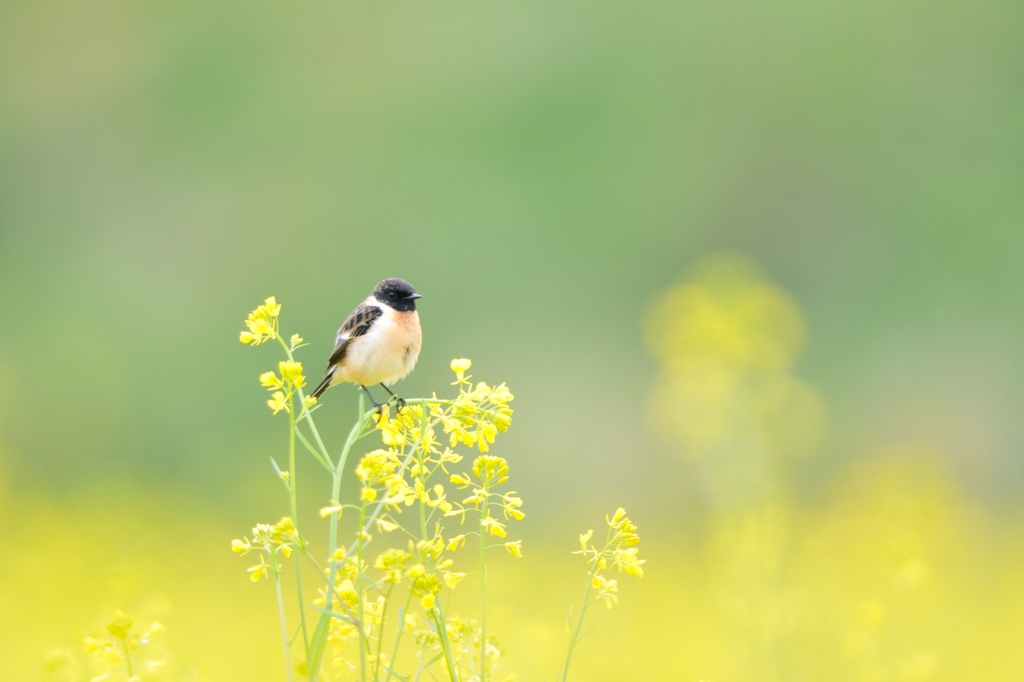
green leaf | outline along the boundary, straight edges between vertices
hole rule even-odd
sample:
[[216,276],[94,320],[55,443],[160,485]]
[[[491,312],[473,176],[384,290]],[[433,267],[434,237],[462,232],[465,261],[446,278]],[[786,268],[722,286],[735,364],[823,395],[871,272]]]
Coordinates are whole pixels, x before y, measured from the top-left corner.
[[312,638],[310,647],[309,674],[308,680],[318,680],[324,651],[326,646],[329,630],[330,621],[332,617],[326,613],[322,613]]

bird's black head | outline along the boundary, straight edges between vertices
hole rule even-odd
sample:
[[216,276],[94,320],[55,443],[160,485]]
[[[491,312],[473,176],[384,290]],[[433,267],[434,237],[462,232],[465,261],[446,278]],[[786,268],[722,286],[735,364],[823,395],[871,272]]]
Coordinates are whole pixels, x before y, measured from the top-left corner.
[[395,278],[390,278],[382,281],[375,288],[372,295],[378,301],[399,311],[412,311],[416,310],[415,301],[422,296],[417,294],[411,284],[403,279]]

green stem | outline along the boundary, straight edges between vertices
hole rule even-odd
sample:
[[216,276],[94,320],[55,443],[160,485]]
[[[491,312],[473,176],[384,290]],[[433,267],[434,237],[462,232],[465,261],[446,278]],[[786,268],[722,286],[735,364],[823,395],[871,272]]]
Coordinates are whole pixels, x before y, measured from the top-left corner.
[[[299,402],[303,409],[301,416],[308,422],[318,446],[324,459],[329,461],[330,457],[309,411],[305,405],[305,395],[301,388],[296,388],[299,398]],[[280,334],[277,334],[276,337],[287,355],[290,361],[294,361],[293,351]],[[360,409],[362,412],[362,404],[360,404]]]
[[294,396],[290,394],[289,399],[289,483],[291,514],[293,522],[298,527],[297,510],[297,477],[295,469],[295,445],[296,435],[294,412]]
[[[360,658],[360,682],[365,682],[367,669],[367,645],[366,630],[364,626],[364,600],[362,570],[362,558],[363,534],[361,531],[357,539],[356,569],[357,587],[356,592],[358,596],[357,607],[357,612]],[[359,528],[363,525],[367,505],[365,501],[361,503]]]
[[588,601],[594,577],[599,567],[600,559],[612,544],[610,540],[602,550],[602,552],[593,559],[591,569],[589,573],[583,598],[578,618],[568,647],[567,654],[561,677],[561,682],[566,682],[571,659],[575,646],[579,642],[579,637],[583,622],[585,613],[589,605]]
[[[296,432],[294,395],[289,395],[289,483],[291,514],[293,523],[297,530],[299,524],[297,516],[297,483],[296,460]],[[309,662],[309,641],[305,613],[305,604],[303,596],[301,573],[301,564],[299,554],[295,552],[294,557],[296,576],[296,582],[303,646],[306,661]],[[301,546],[303,542],[300,536],[299,541]]]
[[[431,610],[438,632],[451,682],[459,682],[455,669],[454,661],[448,639],[444,617],[440,610],[439,606],[435,603]],[[416,455],[421,484],[425,490],[427,481],[424,453],[420,446],[423,436],[436,421],[428,424],[426,410],[424,412],[420,438],[414,443],[413,448],[403,464],[403,469],[409,458]],[[426,506],[424,501],[420,500],[419,505],[421,532],[421,539],[427,541]],[[428,557],[427,562],[428,570],[433,571],[433,559]]]
[[[372,412],[365,411],[364,397],[360,393],[358,407],[358,420],[351,430],[340,455],[338,465],[332,468],[332,500],[339,500],[345,464],[350,450],[359,437]],[[318,679],[331,617],[323,613],[317,626],[308,679],[313,680]],[[334,558],[338,545],[338,514],[331,514],[329,524],[329,537],[328,546],[329,568],[328,585],[326,607],[330,610],[332,590],[334,589],[339,563]],[[314,433],[319,443],[319,436],[313,426]],[[307,412],[307,419],[312,425],[312,419]]]
[[[358,408],[358,420],[350,432],[337,463],[332,469],[332,500],[339,500],[344,468],[350,451],[355,442],[359,440],[374,410],[366,411],[364,397],[360,392]],[[316,680],[322,665],[322,656],[331,616],[322,614],[314,636],[315,644],[313,648],[309,679]],[[330,559],[327,598],[327,605],[331,605],[331,596],[337,573],[339,563],[333,559],[338,547],[338,518],[336,514],[331,514],[329,526],[329,555]],[[449,671],[453,682],[457,682],[445,631],[442,627],[440,634],[449,665]],[[361,527],[364,532],[378,518],[384,506],[382,498],[377,504],[372,514]],[[318,445],[328,459],[325,449],[308,410],[303,415],[310,425]],[[451,405],[455,401],[447,400],[421,399],[411,399],[406,404],[436,404]],[[403,469],[407,466],[422,439],[422,434],[413,446],[413,451],[408,454],[401,465]],[[436,420],[425,427],[422,432],[436,424]],[[345,558],[352,554],[355,548],[350,548]],[[299,398],[304,398],[300,389]],[[424,422],[428,419],[425,413]]]
[[[364,407],[364,398],[360,393],[359,400],[359,420],[352,428],[340,455],[338,464],[334,468],[332,472],[332,500],[339,500],[341,486],[345,464],[352,446],[358,439],[371,412],[365,412]],[[332,561],[337,548],[337,538],[338,518],[337,514],[332,514],[330,518],[329,531],[329,555],[331,559],[331,585],[333,585],[337,569],[336,562]]]
[[446,626],[443,615],[436,603],[434,607],[431,611],[442,645],[444,655],[447,668],[451,682],[461,682],[455,670],[454,661],[450,649],[450,644],[447,639]]
[[122,643],[125,653],[125,660],[126,660],[129,678],[134,677],[130,653],[130,648],[128,644],[127,639],[121,639]]
[[311,445],[300,429],[296,428],[296,434],[300,441],[321,465],[329,472],[333,472],[333,466],[328,459],[326,459]]
[[408,612],[412,597],[411,589],[408,594],[406,603],[404,607],[399,613],[399,623],[395,641],[393,645],[388,674],[384,682],[389,682],[393,674],[393,670],[395,663],[400,642],[405,630],[405,616]]
[[[381,663],[381,655],[383,647],[385,625],[386,621],[386,615],[387,609],[395,584],[392,582],[385,596],[385,601],[381,610],[381,621],[379,631],[376,663],[374,667],[374,679],[379,681],[379,671]],[[393,658],[388,668],[390,669],[393,665]]]
[[484,492],[480,515],[481,521],[478,534],[479,546],[479,570],[481,582],[480,591],[480,631],[479,678],[481,682],[486,682],[487,674],[487,668],[486,653],[487,649],[486,638],[486,588],[487,576],[485,531],[482,521],[488,517],[488,504],[490,492],[490,478],[483,480]]
[[290,649],[284,607],[283,595],[278,567],[276,554],[271,553],[271,568],[275,582],[281,631],[284,650],[284,654],[286,669],[286,675],[288,682],[292,681],[292,675],[290,659]]

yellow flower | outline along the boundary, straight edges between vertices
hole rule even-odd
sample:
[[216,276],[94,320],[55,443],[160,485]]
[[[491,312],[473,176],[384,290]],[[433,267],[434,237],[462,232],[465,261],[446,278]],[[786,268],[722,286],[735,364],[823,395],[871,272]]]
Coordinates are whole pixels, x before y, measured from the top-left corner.
[[385,572],[384,582],[390,582],[399,583],[402,577],[404,567],[411,559],[411,554],[402,550],[395,548],[387,550],[376,558],[374,565],[375,567]]
[[421,597],[425,608],[430,608],[434,605],[434,600],[428,600],[427,597],[433,597],[441,590],[442,586],[441,582],[435,573],[425,573],[413,579],[411,589],[411,593],[415,596]]
[[638,559],[637,554],[637,548],[633,547],[631,548],[620,548],[613,551],[615,566],[618,570],[637,577],[643,577],[643,570],[641,566],[647,560]]
[[282,379],[294,388],[302,388],[305,384],[305,378],[302,373],[303,368],[301,362],[293,361],[281,361],[279,364],[279,369]]
[[377,428],[381,431],[382,440],[384,444],[390,447],[398,446],[402,446],[406,444],[406,437],[404,431],[396,420],[387,420],[385,417],[387,405],[382,405],[382,415],[377,424]]
[[156,635],[165,633],[166,629],[164,625],[158,621],[154,621],[143,635],[143,643],[147,642],[150,638]]
[[333,500],[331,505],[320,509],[319,513],[322,518],[326,518],[332,514],[337,513],[339,520],[342,515],[343,509],[342,505]]
[[511,554],[517,558],[522,558],[521,547],[522,549],[522,542],[523,541],[519,540],[514,542],[508,542],[504,544],[505,549]]
[[282,391],[275,391],[267,402],[268,405],[275,415],[282,410],[288,412],[289,408],[287,402],[287,397]]
[[593,530],[591,529],[585,533],[580,535],[580,544],[583,551],[587,551],[587,545],[593,535]]
[[357,666],[342,657],[336,657],[333,662],[334,667],[345,669],[340,674],[344,675],[349,673],[353,673],[357,670]]
[[466,574],[462,572],[447,572],[444,576],[444,581],[448,588],[454,590],[458,583],[464,578]]
[[465,535],[458,535],[449,540],[445,548],[450,551],[455,551],[460,547],[465,545]]
[[127,639],[129,632],[133,625],[133,619],[125,614],[121,610],[116,610],[114,619],[107,624],[106,628],[111,635],[123,640]]
[[247,330],[240,333],[239,340],[246,344],[259,345],[268,339],[277,338],[277,318],[281,308],[274,297],[270,297],[260,306],[250,313],[245,322]]
[[271,370],[260,375],[259,379],[262,386],[270,388],[280,388],[283,384],[281,379]]
[[421,559],[435,559],[439,557],[444,550],[444,542],[442,537],[438,536],[431,540],[422,540],[416,543],[416,549]]
[[294,542],[298,539],[298,534],[293,520],[289,517],[282,517],[280,521],[271,528],[271,542],[276,545]]
[[421,600],[421,604],[424,609],[431,609],[435,604],[436,600],[434,594],[428,594],[423,596]]
[[471,367],[472,363],[469,359],[462,358],[460,359],[453,359],[450,366],[451,366],[452,371],[456,373],[456,381],[451,385],[458,385],[468,381],[465,372]]
[[504,382],[490,390],[489,398],[491,402],[502,405],[513,400],[514,397]]
[[250,573],[250,579],[254,582],[259,581],[261,577],[267,574],[269,566],[261,556],[261,563],[246,570]]
[[232,551],[243,555],[249,552],[251,548],[250,544],[247,539],[240,540],[236,539],[231,542]]
[[523,500],[516,496],[513,491],[502,496],[502,501],[503,513],[506,519],[511,517],[518,521],[523,519],[526,515],[518,508],[523,504]]
[[109,669],[118,668],[124,660],[121,653],[110,645],[103,643],[103,648],[94,652],[94,656],[99,663]]
[[616,594],[617,590],[617,581],[613,579],[609,580],[596,573],[592,581],[592,586],[599,590],[597,598],[605,600],[607,608],[611,608],[614,603],[617,603],[618,599]]
[[475,459],[472,467],[472,471],[475,476],[482,480],[491,482],[493,484],[501,484],[508,480],[508,472],[509,470],[507,462],[504,458],[486,455],[481,455]]
[[503,537],[507,535],[504,524],[501,523],[492,517],[489,516],[479,521],[482,528],[487,530],[492,536]]

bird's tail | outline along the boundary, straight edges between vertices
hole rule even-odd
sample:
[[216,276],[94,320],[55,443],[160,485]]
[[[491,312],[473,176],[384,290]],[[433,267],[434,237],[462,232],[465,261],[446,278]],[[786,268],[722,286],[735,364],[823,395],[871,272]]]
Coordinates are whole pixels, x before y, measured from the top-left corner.
[[313,391],[311,395],[314,398],[319,399],[322,394],[330,387],[333,376],[333,370],[328,372],[322,381]]

